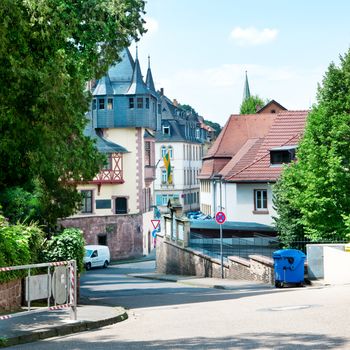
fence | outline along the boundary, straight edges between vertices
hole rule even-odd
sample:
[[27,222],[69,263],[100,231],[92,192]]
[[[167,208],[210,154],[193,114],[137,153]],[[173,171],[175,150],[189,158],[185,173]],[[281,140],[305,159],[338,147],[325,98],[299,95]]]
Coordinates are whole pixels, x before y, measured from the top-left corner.
[[[272,257],[273,252],[280,248],[278,239],[273,237],[265,237],[257,236],[253,237],[243,238],[239,237],[223,238],[223,254],[224,258],[231,256],[238,256],[244,258],[248,258],[248,256],[254,254]],[[220,258],[220,238],[209,238],[197,233],[191,232],[190,237],[189,247],[193,249],[215,258]]]
[[[27,305],[27,311],[6,315],[0,316],[0,320],[3,320],[19,316],[30,313],[41,312],[45,309],[49,311],[70,308],[70,316],[72,320],[77,320],[77,292],[76,279],[77,273],[75,260],[70,261],[66,261],[46,263],[26,265],[7,267],[0,267],[0,273],[4,273],[17,270],[27,270],[27,276],[25,279],[25,298]],[[43,300],[43,298],[47,300],[46,308],[43,307],[34,309],[32,307],[32,302],[36,300]],[[33,270],[37,271],[44,268],[47,268],[47,273],[43,274],[32,274]],[[50,303],[52,299],[54,303]]]

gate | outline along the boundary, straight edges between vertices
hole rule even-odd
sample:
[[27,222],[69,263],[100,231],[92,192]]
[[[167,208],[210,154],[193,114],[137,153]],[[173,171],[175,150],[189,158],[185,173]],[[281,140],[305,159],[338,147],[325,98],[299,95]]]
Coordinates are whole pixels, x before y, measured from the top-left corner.
[[[5,267],[0,267],[0,273],[5,273],[9,271],[22,270],[27,270],[27,275],[24,280],[25,286],[25,290],[24,297],[27,304],[27,311],[19,312],[7,315],[0,316],[0,320],[8,319],[26,314],[41,312],[48,309],[49,311],[70,308],[70,317],[73,321],[77,319],[77,312],[76,263],[75,259],[74,260],[66,261],[46,263]],[[32,308],[32,302],[36,300],[42,300],[47,299],[47,303],[46,307],[42,307],[35,309]],[[32,274],[33,269],[43,269],[47,268],[47,273],[41,274]]]

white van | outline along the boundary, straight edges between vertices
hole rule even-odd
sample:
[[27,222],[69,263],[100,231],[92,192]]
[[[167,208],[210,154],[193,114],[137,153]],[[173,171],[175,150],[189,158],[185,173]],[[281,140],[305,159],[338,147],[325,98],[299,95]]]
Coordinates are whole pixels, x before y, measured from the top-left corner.
[[102,267],[107,268],[110,262],[110,252],[108,246],[98,245],[88,245],[86,246],[85,247],[85,252],[84,263],[86,270],[89,270],[93,267]]

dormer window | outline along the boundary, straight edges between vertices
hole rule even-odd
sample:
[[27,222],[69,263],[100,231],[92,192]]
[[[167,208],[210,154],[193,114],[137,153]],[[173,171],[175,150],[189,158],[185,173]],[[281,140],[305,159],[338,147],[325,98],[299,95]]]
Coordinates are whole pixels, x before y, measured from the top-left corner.
[[274,148],[270,150],[270,164],[273,165],[280,165],[289,163],[294,160],[295,160],[296,146],[281,146],[283,147]]
[[99,101],[99,110],[104,110],[105,108],[105,100],[102,98],[100,98]]
[[149,97],[145,98],[145,101],[146,109],[149,109],[150,105],[149,107],[149,98],[147,98]]
[[142,109],[143,107],[143,98],[141,97],[142,98],[137,98],[137,107],[138,109]]
[[134,107],[134,98],[129,98],[129,109],[133,109]]
[[170,126],[163,126],[163,134],[165,135],[169,135],[170,137]]

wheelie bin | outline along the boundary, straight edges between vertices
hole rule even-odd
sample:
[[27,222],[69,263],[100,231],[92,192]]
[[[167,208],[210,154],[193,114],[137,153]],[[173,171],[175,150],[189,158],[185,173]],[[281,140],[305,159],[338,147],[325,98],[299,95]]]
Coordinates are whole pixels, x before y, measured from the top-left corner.
[[275,285],[278,288],[282,287],[287,284],[294,284],[300,286],[302,286],[304,282],[304,264],[306,256],[302,251],[294,249],[283,249],[274,252],[273,255],[274,263]]

